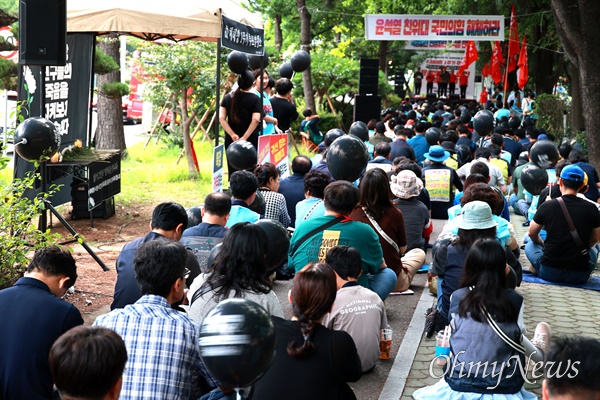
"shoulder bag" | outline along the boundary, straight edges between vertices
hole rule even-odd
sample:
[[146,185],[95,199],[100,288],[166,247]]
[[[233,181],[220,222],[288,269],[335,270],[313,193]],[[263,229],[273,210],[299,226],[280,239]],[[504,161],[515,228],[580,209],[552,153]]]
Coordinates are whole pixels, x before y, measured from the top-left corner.
[[366,207],[361,207],[363,211],[371,223],[374,228],[376,229],[380,236],[386,240],[396,251],[397,253],[401,255],[400,250],[400,249],[395,241],[388,235],[385,232],[370,214],[367,210]]
[[577,231],[575,227],[562,197],[558,197],[557,200],[560,205],[569,227],[570,233],[574,240],[576,244],[580,249],[581,254],[584,256],[588,256],[588,246],[584,244]]

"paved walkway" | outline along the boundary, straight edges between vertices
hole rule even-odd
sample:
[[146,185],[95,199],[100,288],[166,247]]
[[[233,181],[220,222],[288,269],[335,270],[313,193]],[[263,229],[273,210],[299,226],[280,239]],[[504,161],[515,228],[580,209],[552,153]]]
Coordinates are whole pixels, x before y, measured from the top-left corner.
[[[525,299],[524,321],[527,329],[527,335],[531,340],[535,328],[538,322],[544,321],[550,324],[553,335],[583,335],[600,339],[597,323],[600,319],[600,310],[597,306],[600,302],[600,292],[554,285],[546,285],[523,282],[517,290]],[[419,388],[436,383],[440,379],[430,374],[441,376],[441,368],[433,362],[435,351],[435,339],[426,339],[423,335],[425,310],[434,304],[434,297],[424,290],[412,320],[398,351],[397,356],[386,383],[380,395],[379,400],[411,399],[414,391]],[[515,227],[516,236],[520,243],[527,229],[521,225],[525,218],[511,214],[511,221]],[[541,379],[532,384],[525,384],[526,388],[541,397]],[[524,270],[530,266],[522,250],[520,260]]]

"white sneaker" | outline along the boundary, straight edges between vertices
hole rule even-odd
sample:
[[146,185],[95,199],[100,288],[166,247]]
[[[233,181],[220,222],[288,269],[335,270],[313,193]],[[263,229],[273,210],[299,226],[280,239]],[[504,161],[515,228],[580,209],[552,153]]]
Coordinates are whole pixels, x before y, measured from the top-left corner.
[[544,322],[540,322],[536,327],[533,338],[531,342],[535,347],[542,351],[544,356],[548,348],[551,338],[551,329],[549,325]]

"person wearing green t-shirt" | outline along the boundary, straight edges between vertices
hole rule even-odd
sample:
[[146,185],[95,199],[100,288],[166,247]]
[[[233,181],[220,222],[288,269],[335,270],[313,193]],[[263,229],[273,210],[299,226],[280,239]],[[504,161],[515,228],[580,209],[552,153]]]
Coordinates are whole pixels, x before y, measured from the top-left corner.
[[[359,199],[358,191],[348,181],[337,181],[328,185],[324,193],[325,216],[305,220],[298,225],[291,239],[288,264],[298,272],[306,265],[311,262],[324,262],[327,251],[335,246],[344,245],[356,248],[361,254],[363,272],[358,280],[359,284],[374,291],[384,300],[394,288],[397,278],[393,270],[386,267],[383,261],[383,253],[377,234],[372,227],[364,223],[352,220],[349,216]],[[314,230],[323,227],[328,224],[324,229]]]

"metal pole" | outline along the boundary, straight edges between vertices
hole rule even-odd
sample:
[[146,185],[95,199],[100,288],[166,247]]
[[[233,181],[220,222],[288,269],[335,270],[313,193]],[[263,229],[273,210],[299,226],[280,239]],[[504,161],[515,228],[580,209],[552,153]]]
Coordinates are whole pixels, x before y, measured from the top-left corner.
[[220,107],[220,86],[221,72],[220,68],[221,52],[221,48],[220,41],[217,41],[217,55],[216,78],[216,119],[217,123],[214,124],[215,147],[219,145],[219,129],[220,125],[218,121],[219,121]]
[[8,123],[8,90],[4,89],[4,103],[5,107],[4,114],[4,129],[3,134],[4,132],[3,143],[3,155],[4,157],[7,153],[7,145]]

